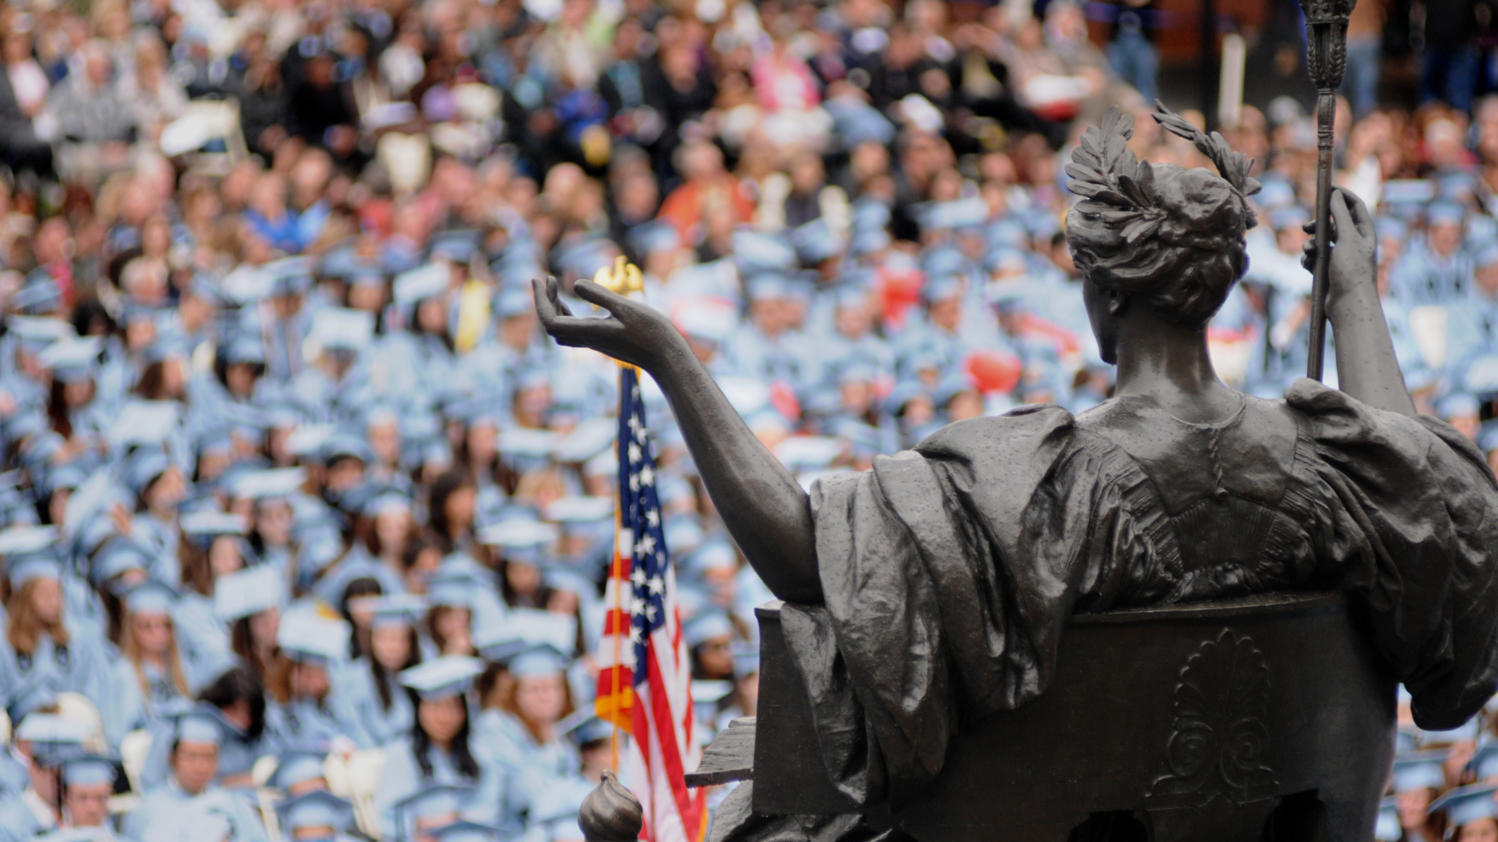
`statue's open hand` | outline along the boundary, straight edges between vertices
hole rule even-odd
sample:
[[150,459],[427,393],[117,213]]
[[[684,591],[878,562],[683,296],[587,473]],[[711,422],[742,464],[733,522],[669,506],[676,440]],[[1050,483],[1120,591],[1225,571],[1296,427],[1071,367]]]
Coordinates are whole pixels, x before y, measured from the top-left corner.
[[641,302],[631,300],[590,281],[580,279],[573,287],[578,297],[607,311],[608,317],[575,317],[558,296],[558,280],[549,276],[533,280],[534,297],[539,318],[545,330],[562,345],[594,349],[615,359],[652,371],[673,345],[684,340],[664,315]]
[[[1371,293],[1373,302],[1377,300],[1377,269],[1376,256],[1377,238],[1371,215],[1362,201],[1354,194],[1341,188],[1335,188],[1330,199],[1332,222],[1330,237],[1332,244],[1327,301],[1328,312],[1334,314],[1342,305],[1356,301]],[[1304,228],[1312,236],[1305,245],[1301,263],[1309,270],[1314,271],[1318,240],[1314,221]]]

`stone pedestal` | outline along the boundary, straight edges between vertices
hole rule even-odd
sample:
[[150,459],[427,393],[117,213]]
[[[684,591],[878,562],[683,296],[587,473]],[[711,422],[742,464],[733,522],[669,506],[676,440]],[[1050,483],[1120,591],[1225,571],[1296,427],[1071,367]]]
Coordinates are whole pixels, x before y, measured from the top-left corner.
[[[1392,760],[1396,687],[1373,655],[1365,633],[1339,596],[1311,594],[1077,616],[1063,635],[1055,683],[1036,702],[970,726],[953,740],[943,771],[927,793],[896,812],[894,822],[921,842],[1095,842],[1134,840],[1160,842],[1366,842]],[[781,632],[777,605],[759,609],[762,637],[760,705],[753,744],[754,812],[764,815],[825,815],[854,809],[832,786],[818,754],[809,704]]]

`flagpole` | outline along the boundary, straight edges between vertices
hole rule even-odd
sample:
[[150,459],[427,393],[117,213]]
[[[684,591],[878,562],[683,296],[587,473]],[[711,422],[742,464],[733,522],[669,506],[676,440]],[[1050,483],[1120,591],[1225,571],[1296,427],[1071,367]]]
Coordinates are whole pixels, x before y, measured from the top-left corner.
[[[620,255],[611,266],[602,267],[595,273],[594,282],[621,295],[628,295],[633,292],[643,293],[643,276],[639,269]],[[623,464],[616,468],[614,534],[614,552],[611,564],[610,578],[615,582],[613,614],[616,623],[622,614],[623,603],[622,594],[624,583],[628,580],[623,577],[624,552],[621,548],[623,498],[617,475]],[[613,652],[610,695],[613,705],[611,720],[612,727],[610,744],[611,754],[610,768],[617,775],[619,771],[619,748],[621,725],[621,709],[619,680],[622,651],[622,641],[617,627],[613,635]],[[624,372],[634,370],[638,378],[639,370],[635,366],[615,360],[620,372],[619,383],[621,402],[626,388]],[[616,440],[616,454],[624,443]]]
[[[611,733],[611,758],[610,769],[617,775],[619,771],[619,735],[621,730],[618,713],[619,707],[619,667],[622,648],[620,637],[616,628],[613,637],[613,657],[611,669],[611,689],[610,696],[613,701],[614,709],[613,714],[610,718],[613,726]],[[616,624],[622,610],[622,586],[621,581],[623,558],[620,548],[620,541],[622,529],[622,509],[623,501],[619,494],[616,481],[616,503],[614,521],[614,550],[611,565],[610,577],[615,582],[613,614]],[[621,393],[624,386],[622,369],[620,379]],[[619,445],[616,441],[616,452]]]

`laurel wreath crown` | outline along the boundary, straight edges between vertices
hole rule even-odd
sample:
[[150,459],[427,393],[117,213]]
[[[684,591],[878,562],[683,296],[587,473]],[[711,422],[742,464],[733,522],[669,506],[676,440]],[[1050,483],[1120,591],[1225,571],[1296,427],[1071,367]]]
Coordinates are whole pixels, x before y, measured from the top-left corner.
[[[1133,135],[1133,120],[1114,107],[1098,126],[1088,128],[1065,168],[1071,190],[1092,204],[1082,209],[1119,232],[1125,242],[1131,244],[1157,234],[1171,214],[1161,204],[1155,190],[1155,170],[1149,162],[1141,162],[1126,145]],[[1207,134],[1157,101],[1153,117],[1164,129],[1191,142],[1195,148],[1212,162],[1221,176],[1243,200],[1247,228],[1254,225],[1252,210],[1247,205],[1246,198],[1260,190],[1260,183],[1250,175],[1254,161],[1231,148],[1225,138],[1218,132]]]

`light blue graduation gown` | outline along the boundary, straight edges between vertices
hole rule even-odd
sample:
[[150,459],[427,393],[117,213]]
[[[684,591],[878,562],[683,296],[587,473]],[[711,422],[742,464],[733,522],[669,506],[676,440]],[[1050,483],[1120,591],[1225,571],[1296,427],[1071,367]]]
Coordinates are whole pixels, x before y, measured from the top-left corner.
[[86,635],[72,635],[68,647],[56,647],[50,636],[44,634],[39,638],[35,651],[29,655],[18,655],[7,642],[0,638],[0,693],[4,693],[6,706],[23,690],[29,691],[39,685],[48,687],[54,693],[77,692],[86,696],[96,707],[103,709],[107,700],[104,689],[107,666],[100,642]]
[[406,690],[391,674],[384,679],[389,690],[391,703],[388,709],[382,706],[368,658],[362,657],[349,663],[340,674],[337,700],[334,706],[338,720],[354,733],[349,734],[361,748],[373,748],[393,743],[411,731],[414,721],[414,710]]
[[334,710],[334,701],[331,697],[324,706],[307,699],[297,699],[285,704],[270,702],[266,709],[267,731],[272,732],[280,743],[286,745],[326,745],[339,736],[353,741],[352,727],[340,721]]
[[480,714],[475,721],[476,744],[487,762],[508,771],[520,789],[511,799],[529,808],[543,791],[580,768],[580,762],[575,748],[566,740],[556,739],[544,744],[536,741],[518,719],[505,711],[490,709]]
[[33,839],[38,835],[55,828],[57,823],[49,817],[40,817],[31,802],[37,800],[34,791],[23,790],[0,797],[0,842],[19,842]]
[[488,762],[476,751],[475,756],[480,768],[478,780],[467,779],[460,775],[448,755],[434,748],[427,753],[432,774],[424,775],[414,755],[410,737],[404,737],[386,748],[381,778],[373,797],[373,803],[379,817],[382,839],[400,839],[398,821],[409,828],[409,817],[399,816],[396,805],[421,789],[437,785],[471,786],[475,790],[460,809],[461,816],[472,821],[497,826],[502,830],[501,838],[509,838],[521,829],[521,813],[509,799],[515,787],[505,771]]
[[141,685],[134,666],[128,659],[122,658],[110,663],[107,684],[108,703],[100,708],[106,738],[112,746],[118,746],[122,738],[131,731],[145,727],[158,719],[163,707],[181,696],[172,682],[170,673],[146,662],[143,667],[150,692],[148,696],[142,693]]
[[[152,842],[165,834],[179,830],[178,821],[190,808],[195,798],[221,797],[222,790],[211,786],[198,796],[189,795],[172,779],[163,784],[147,791],[140,804],[123,822],[124,836],[136,842]],[[231,793],[229,798],[222,798],[222,805],[229,809],[228,818],[236,831],[235,842],[264,842],[267,838],[262,824],[248,803],[239,795]]]
[[176,640],[189,687],[193,692],[197,692],[217,678],[232,662],[234,658],[227,628],[214,611],[212,598],[188,589],[176,600],[171,611],[176,630]]

